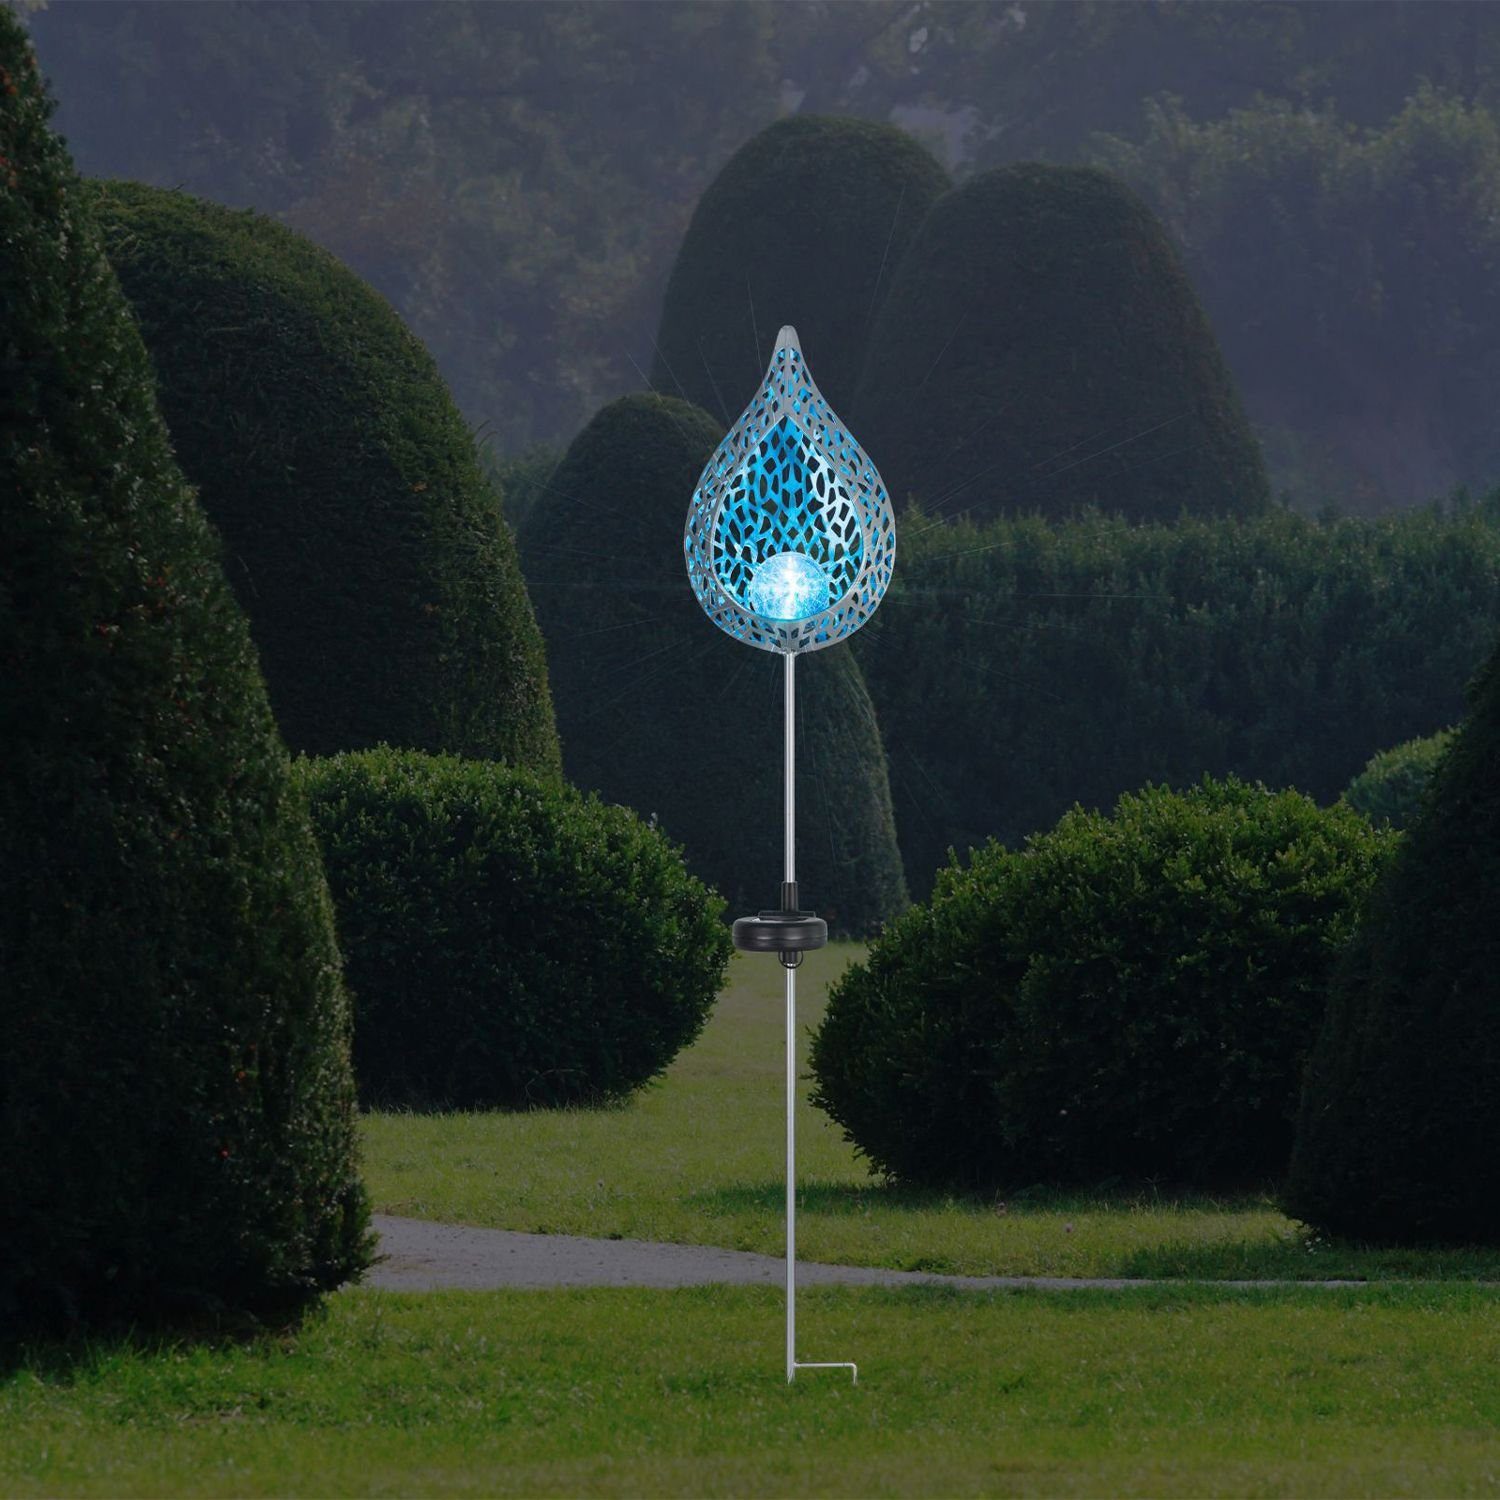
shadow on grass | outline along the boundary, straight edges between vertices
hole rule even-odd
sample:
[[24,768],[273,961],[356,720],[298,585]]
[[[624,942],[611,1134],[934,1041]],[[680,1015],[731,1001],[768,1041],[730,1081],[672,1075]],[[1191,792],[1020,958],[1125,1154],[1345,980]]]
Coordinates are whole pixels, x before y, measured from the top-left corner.
[[[899,1187],[873,1182],[869,1186],[811,1180],[797,1182],[798,1212],[836,1216],[856,1216],[876,1211],[918,1212],[969,1208],[970,1201],[930,1190]],[[757,1184],[738,1184],[683,1196],[682,1204],[711,1217],[726,1217],[744,1213],[781,1214],[785,1200],[785,1185],[780,1180]],[[978,1213],[990,1211],[990,1203],[975,1198],[971,1211]]]
[[1121,1257],[1113,1274],[1133,1278],[1164,1279],[1323,1281],[1442,1280],[1500,1282],[1500,1250],[1477,1247],[1390,1247],[1327,1239],[1298,1228],[1277,1239],[1206,1242],[1181,1241],[1136,1250]]
[[143,1356],[155,1356],[194,1349],[243,1349],[267,1340],[290,1341],[327,1317],[327,1298],[291,1307],[268,1307],[257,1313],[213,1308],[195,1298],[142,1311],[134,1318],[98,1313],[91,1318],[56,1310],[44,1317],[40,1308],[28,1308],[29,1316],[0,1331],[0,1381],[25,1372],[46,1384],[68,1385],[104,1367]]
[[659,1076],[647,1080],[627,1094],[589,1097],[558,1103],[550,1103],[543,1100],[522,1104],[458,1105],[436,1101],[429,1103],[394,1097],[361,1098],[359,1108],[361,1116],[402,1117],[426,1121],[465,1119],[489,1122],[536,1116],[627,1114],[644,1097],[661,1087],[665,1079]]
[[[867,1184],[810,1180],[797,1182],[798,1211],[819,1214],[851,1216],[870,1213],[939,1213],[975,1216],[1046,1216],[1059,1214],[1169,1212],[1220,1215],[1272,1212],[1275,1204],[1263,1190],[1218,1197],[1198,1192],[1172,1192],[1153,1185],[1106,1184],[1085,1189],[1059,1189],[1036,1185],[1011,1190],[968,1193],[895,1184],[872,1178]],[[724,1216],[746,1212],[779,1213],[784,1202],[785,1184],[778,1180],[761,1183],[736,1184],[683,1197],[684,1205],[709,1215]]]
[[[1247,1230],[1242,1220],[1277,1213],[1273,1196],[1264,1190],[1215,1195],[1144,1184],[1105,1184],[1089,1189],[1024,1188],[1003,1193],[967,1194],[901,1186],[872,1179],[867,1185],[813,1180],[798,1184],[798,1213],[833,1218],[967,1217],[996,1223],[1074,1219],[1086,1215],[1182,1214],[1187,1223],[1163,1225],[1167,1235],[1159,1243],[1121,1247],[1115,1255],[1104,1254],[1092,1274],[1144,1280],[1265,1281],[1500,1281],[1500,1247],[1391,1247],[1328,1239],[1283,1219],[1281,1228]],[[684,1197],[684,1205],[711,1218],[747,1214],[779,1219],[785,1200],[781,1181],[730,1185]],[[933,1253],[902,1267],[942,1272],[954,1269],[943,1254],[941,1222],[932,1223]]]

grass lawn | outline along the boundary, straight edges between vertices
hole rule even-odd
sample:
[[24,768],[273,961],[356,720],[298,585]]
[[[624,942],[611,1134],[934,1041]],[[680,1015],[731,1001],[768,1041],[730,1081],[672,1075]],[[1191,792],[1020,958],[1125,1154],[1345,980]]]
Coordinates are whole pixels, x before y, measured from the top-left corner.
[[[700,1243],[778,1253],[782,1252],[783,1083],[781,970],[769,957],[736,955],[729,983],[704,1034],[655,1086],[622,1108],[525,1114],[368,1115],[364,1127],[366,1173],[378,1211],[511,1229]],[[1000,1202],[890,1189],[873,1179],[836,1127],[804,1101],[799,1117],[799,1253],[809,1260],[970,1273],[1245,1278],[1444,1277],[1500,1279],[1500,1252],[1376,1251],[1309,1239],[1265,1198],[1181,1199],[1144,1192],[1080,1195],[1020,1191]],[[844,943],[808,956],[799,983],[799,1016],[811,1027],[822,1010],[827,982],[863,950]]]
[[[1152,1194],[1071,1199],[1023,1192],[1004,1205],[890,1191],[872,1182],[832,1126],[803,1111],[804,1245],[822,1259],[976,1271],[1301,1276],[1406,1274],[1434,1279],[1345,1289],[1177,1284],[1120,1291],[961,1293],[942,1288],[814,1288],[800,1297],[801,1357],[859,1361],[861,1385],[832,1370],[783,1384],[781,1294],[768,1288],[399,1294],[349,1288],[300,1329],[244,1342],[109,1341],[0,1354],[0,1495],[645,1495],[1452,1496],[1500,1491],[1500,1289],[1450,1279],[1500,1272],[1495,1257],[1310,1245],[1264,1201],[1158,1201]],[[373,1116],[366,1121],[370,1178],[381,1209],[484,1224],[780,1249],[780,1018],[777,967],[740,960],[710,1029],[658,1087],[623,1109],[511,1116]],[[809,960],[809,1019],[848,948]]]
[[861,1361],[859,1387],[838,1371],[781,1382],[779,1297],[767,1289],[399,1294],[345,1291],[298,1336],[211,1347],[101,1345],[14,1362],[0,1374],[0,1492],[10,1496],[231,1494],[814,1495],[1482,1495],[1500,1489],[1500,1293],[1435,1284],[1353,1290],[1182,1288],[1119,1292],[960,1294],[943,1290],[819,1289],[805,1295],[806,1354]]

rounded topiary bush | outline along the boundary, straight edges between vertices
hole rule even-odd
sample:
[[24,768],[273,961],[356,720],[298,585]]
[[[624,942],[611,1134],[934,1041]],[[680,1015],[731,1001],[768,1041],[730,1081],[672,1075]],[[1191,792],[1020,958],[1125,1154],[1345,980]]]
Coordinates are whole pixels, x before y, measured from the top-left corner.
[[153,397],[150,365],[64,148],[47,128],[48,104],[21,26],[0,8],[0,535],[0,1281],[0,1329],[31,1320],[154,1320],[177,1313],[288,1311],[358,1273],[368,1260],[366,1200],[357,1176],[347,1009],[326,888],[303,800],[292,784],[244,619],[223,576],[218,543],[174,461]]
[[1301,1068],[1316,1031],[1330,962],[1350,933],[1392,839],[1346,808],[1322,809],[1299,793],[1208,780],[1184,793],[1152,788],[1122,798],[1111,816],[1076,809],[1017,852],[993,843],[940,873],[932,900],[900,917],[834,988],[811,1050],[818,1100],[876,1167],[906,1182],[999,1186],[1152,1178],[1205,1187],[1262,1183],[1283,1171],[1291,1144]]
[[700,1032],[724,978],[730,945],[719,917],[722,901],[685,872],[678,849],[626,809],[601,804],[547,778],[490,763],[382,749],[298,762],[324,855],[355,1005],[355,1068],[363,1099],[373,1104],[463,1108],[548,1106],[620,1099],[659,1073]]
[[1296,1143],[1283,1202],[1287,1213],[1328,1232],[1387,1242],[1500,1243],[1500,903],[1500,659],[1498,652],[1481,671],[1471,691],[1471,709],[1438,764],[1427,797],[1331,983],[1326,1016],[1308,1066]]
[[739,149],[704,192],[684,238],[666,290],[650,383],[658,392],[682,396],[732,424],[760,384],[781,325],[795,325],[821,389],[836,411],[846,414],[863,364],[872,319],[902,255],[928,208],[949,186],[945,171],[922,145],[893,125],[849,118],[798,116],[774,123]]
[[134,310],[157,372],[161,405],[178,457],[225,542],[227,572],[251,624],[279,724],[292,749],[324,754],[385,743],[496,759],[556,773],[559,759],[541,642],[496,494],[481,473],[473,442],[431,358],[385,300],[328,253],[268,217],[137,184],[113,182],[94,185],[110,258]]
[[1036,512],[1055,517],[1093,506],[1136,519],[1175,519],[1179,513],[1252,513],[1270,504],[1262,457],[1208,322],[1164,229],[1144,203],[1121,182],[1095,169],[1022,164],[980,173],[935,203],[913,240],[875,323],[852,419],[898,505],[916,499],[938,515]]
[[1445,729],[1433,735],[1408,741],[1373,756],[1342,794],[1343,801],[1379,825],[1404,829],[1418,816],[1434,772],[1452,738],[1453,730]]
[[[672,398],[639,394],[607,405],[575,440],[528,519],[520,542],[547,641],[566,771],[571,781],[659,820],[665,831],[684,845],[690,869],[724,893],[736,917],[776,904],[782,863],[782,660],[734,641],[707,620],[687,584],[682,531],[698,476],[724,434],[707,413]],[[839,933],[866,934],[906,902],[885,760],[876,721],[857,663],[845,644],[805,655],[799,662],[799,875],[802,897]]]

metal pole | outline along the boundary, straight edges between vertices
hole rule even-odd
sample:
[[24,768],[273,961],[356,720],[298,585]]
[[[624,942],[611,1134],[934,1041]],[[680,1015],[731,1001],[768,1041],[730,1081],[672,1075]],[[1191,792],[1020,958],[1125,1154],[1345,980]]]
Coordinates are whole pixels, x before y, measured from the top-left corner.
[[[848,1368],[855,1384],[858,1380],[858,1366],[851,1362],[801,1362],[796,1359],[795,1257],[796,1249],[795,1156],[796,1060],[796,993],[795,966],[784,964],[786,980],[786,1032],[785,1037],[786,1091],[786,1379],[793,1383],[798,1369]],[[784,901],[795,886],[795,653],[785,653],[784,733],[785,849],[784,857]]]
[[[795,1205],[796,977],[794,968],[785,967],[786,996],[785,1064],[786,1068],[786,1378],[789,1383],[795,1380],[796,1364],[795,1264]],[[784,699],[784,778],[785,800],[784,881],[789,887],[795,879],[795,654],[787,653],[785,657]]]
[[795,741],[794,726],[795,704],[795,654],[789,652],[785,654],[784,693],[784,807],[785,811],[784,834],[784,881],[789,884],[795,882]]

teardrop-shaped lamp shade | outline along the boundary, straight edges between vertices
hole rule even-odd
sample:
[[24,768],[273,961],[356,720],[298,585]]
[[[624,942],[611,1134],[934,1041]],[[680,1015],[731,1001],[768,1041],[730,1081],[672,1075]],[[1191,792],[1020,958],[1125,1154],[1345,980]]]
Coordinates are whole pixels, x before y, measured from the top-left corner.
[[711,620],[728,634],[751,645],[781,654],[814,651],[847,638],[871,617],[890,583],[895,556],[895,525],[888,497],[876,468],[826,402],[810,376],[793,328],[780,331],[764,383],[706,465],[692,499],[684,536],[687,570],[694,593]]

